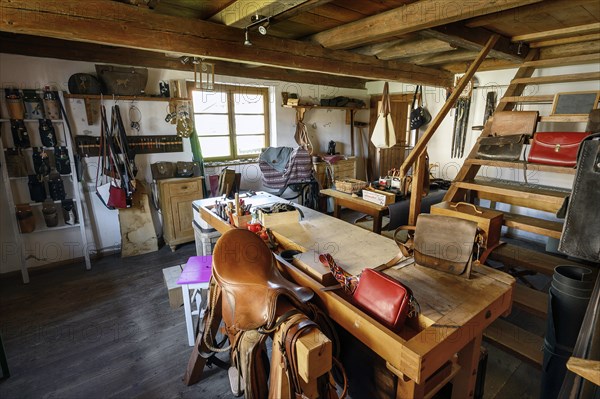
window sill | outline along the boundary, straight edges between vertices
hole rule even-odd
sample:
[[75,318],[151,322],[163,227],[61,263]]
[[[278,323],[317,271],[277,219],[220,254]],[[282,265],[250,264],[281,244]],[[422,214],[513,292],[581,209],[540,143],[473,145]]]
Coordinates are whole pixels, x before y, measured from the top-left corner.
[[236,160],[224,161],[206,161],[204,164],[205,167],[214,167],[231,166],[249,164],[257,163],[259,162],[259,158],[257,156],[256,158],[240,159]]

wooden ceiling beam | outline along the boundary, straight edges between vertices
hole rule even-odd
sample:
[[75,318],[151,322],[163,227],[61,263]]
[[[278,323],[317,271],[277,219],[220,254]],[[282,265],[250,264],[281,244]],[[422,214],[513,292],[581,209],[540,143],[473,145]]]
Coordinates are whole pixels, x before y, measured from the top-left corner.
[[[518,62],[507,60],[487,59],[483,61],[478,69],[478,72],[488,71],[492,71],[506,69],[517,68],[520,66]],[[443,64],[439,65],[440,68],[451,72],[455,74],[460,74],[464,73],[468,68],[470,64],[470,61],[464,61],[462,62],[456,62],[447,64]]]
[[251,1],[243,0],[237,0],[220,11],[208,20],[228,26],[243,28],[252,23],[251,17],[256,15],[270,17],[282,13],[289,9],[300,5],[307,0],[287,0],[284,2],[276,0],[255,0]]
[[433,38],[426,38],[413,41],[399,43],[388,48],[375,55],[380,59],[386,60],[419,56],[426,54],[432,54],[449,51],[453,51],[457,48],[451,44],[444,41]]
[[413,58],[409,61],[418,65],[436,65],[449,63],[453,62],[457,62],[472,61],[477,57],[478,53],[473,51],[467,50],[457,50],[449,52],[430,56],[417,57]]
[[79,0],[64,0],[60,2],[33,2],[25,0],[0,1],[0,31],[86,42],[165,53],[170,52],[212,59],[231,61],[334,75],[349,76],[372,80],[384,80],[426,84],[445,87],[452,79],[452,73],[394,61],[384,61],[346,51],[334,51],[309,43],[257,35],[252,40],[253,46],[244,46],[243,30],[204,21],[156,14],[152,11],[107,0],[88,0],[83,8]]
[[406,42],[401,39],[395,39],[397,40],[385,41],[386,42],[372,44],[351,50],[353,52],[359,54],[371,56],[375,56],[389,48],[397,44]]
[[524,6],[519,8],[504,10],[505,11],[498,10],[494,13],[474,18],[466,23],[466,26],[472,28],[476,27],[491,26],[498,23],[508,21],[514,24],[528,24],[532,19],[537,20],[540,15],[547,14],[559,13],[565,10],[565,8],[571,8],[579,6],[593,5],[597,5],[597,0],[545,0],[542,2]]
[[[457,47],[476,52],[480,51],[494,32],[481,28],[467,28],[461,23],[454,23],[426,30],[421,33],[423,36],[445,41]],[[527,44],[513,43],[509,37],[500,36],[496,44],[489,54],[489,57],[514,61],[522,61],[530,49]]]
[[569,44],[564,44],[564,45],[540,48],[540,59],[546,59],[570,57],[588,54],[598,54],[598,50],[600,47],[600,39],[595,41],[591,41]]
[[[176,58],[168,57],[159,53],[133,49],[107,46],[89,43],[71,42],[59,39],[41,38],[33,36],[9,34],[0,32],[0,47],[4,53],[79,61],[114,64],[172,70],[192,71],[191,65],[183,64]],[[272,81],[279,81],[358,89],[365,89],[366,80],[356,78],[290,70],[280,68],[262,67],[248,68],[247,65],[221,61],[214,61],[216,75],[231,76]]]
[[600,40],[600,33],[593,33],[595,34],[579,35],[575,36],[549,40],[536,42],[532,42],[530,45],[531,48],[540,48],[544,47],[557,46],[567,44],[583,42],[590,41],[595,41]]
[[553,30],[542,32],[538,32],[530,34],[519,35],[512,37],[512,42],[517,42],[521,41],[528,42],[535,42],[566,38],[574,36],[591,34],[600,32],[600,21],[599,23],[595,23]]
[[452,1],[428,0],[421,0],[353,22],[324,31],[311,36],[309,40],[331,49],[346,49],[360,46],[392,36],[398,36],[413,32],[496,12],[539,2],[542,0],[507,0],[499,1],[475,0],[461,3]]

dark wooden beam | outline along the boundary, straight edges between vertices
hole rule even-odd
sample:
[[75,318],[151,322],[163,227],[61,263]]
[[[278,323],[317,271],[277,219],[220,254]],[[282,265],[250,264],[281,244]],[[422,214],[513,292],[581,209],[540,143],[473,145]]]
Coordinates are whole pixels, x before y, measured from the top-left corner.
[[542,0],[507,0],[494,2],[483,0],[476,0],[465,2],[451,2],[435,0],[421,0],[353,22],[324,31],[311,36],[310,40],[325,47],[333,49],[346,49],[360,46],[393,36],[398,36],[417,31],[447,24],[491,13],[540,2]]
[[405,58],[410,57],[428,55],[449,51],[453,51],[456,47],[450,43],[434,38],[422,38],[417,40],[399,43],[385,49],[377,54],[377,58],[386,60],[391,59]]
[[[168,57],[160,53],[87,43],[73,42],[63,40],[5,33],[0,33],[0,48],[4,53],[71,60],[126,65],[162,69],[192,71],[190,65],[185,65],[175,58]],[[216,75],[241,77],[255,79],[322,85],[345,88],[364,89],[366,81],[356,78],[290,70],[280,68],[262,67],[249,68],[247,65],[222,61],[215,61]]]
[[[466,28],[460,23],[456,23],[437,27],[420,32],[423,36],[433,38],[447,42],[458,47],[477,52],[485,45],[490,36],[495,33],[482,28]],[[514,61],[522,61],[530,50],[527,44],[513,43],[509,37],[500,36],[495,46],[489,53],[489,57]]]
[[447,72],[394,61],[386,61],[345,51],[333,51],[314,44],[268,36],[252,37],[253,46],[244,46],[243,30],[204,21],[156,14],[150,10],[106,0],[88,0],[84,6],[78,0],[65,0],[58,2],[34,2],[23,0],[6,0],[0,3],[0,31],[86,42],[164,53],[171,52],[217,60],[232,61],[288,69],[362,78],[372,80],[383,80],[444,86],[449,85],[453,75]]

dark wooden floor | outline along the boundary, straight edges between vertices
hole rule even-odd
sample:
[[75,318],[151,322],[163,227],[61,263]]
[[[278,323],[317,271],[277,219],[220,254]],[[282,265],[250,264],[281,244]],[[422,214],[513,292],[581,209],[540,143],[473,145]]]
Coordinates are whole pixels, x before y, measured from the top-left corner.
[[[12,377],[0,383],[0,398],[91,398],[104,397],[127,398],[232,398],[225,371],[216,368],[206,371],[203,382],[188,388],[181,382],[191,348],[187,343],[182,309],[170,309],[161,271],[162,268],[183,263],[196,252],[194,244],[186,244],[173,253],[166,247],[155,253],[123,259],[112,256],[94,262],[92,271],[87,271],[79,264],[33,274],[29,285],[22,285],[19,276],[0,279],[0,329],[7,352]],[[485,398],[537,398],[540,371],[497,349],[490,346]]]

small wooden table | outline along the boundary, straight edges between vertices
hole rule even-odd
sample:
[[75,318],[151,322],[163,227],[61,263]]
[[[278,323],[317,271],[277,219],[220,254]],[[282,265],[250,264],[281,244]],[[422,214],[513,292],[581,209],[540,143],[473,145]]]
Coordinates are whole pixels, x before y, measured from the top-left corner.
[[[287,249],[296,249],[305,252],[291,263],[277,259],[295,283],[313,289],[319,305],[333,320],[385,360],[387,368],[397,377],[396,398],[419,398],[430,397],[448,382],[453,381],[453,399],[473,398],[483,331],[500,316],[510,312],[515,279],[507,274],[485,266],[475,267],[470,280],[412,264],[398,270],[390,269],[385,271],[410,287],[422,310],[418,318],[410,318],[399,334],[394,333],[353,305],[340,290],[323,290],[324,287],[337,284],[330,273],[319,263],[316,254],[328,251],[348,272],[357,275],[365,268],[374,268],[385,263],[398,253],[398,249],[394,241],[305,207],[301,207],[305,217],[300,223],[277,226],[272,230],[280,244]],[[209,210],[215,199],[193,202],[203,220],[222,233],[233,227]],[[279,198],[268,195],[259,195],[244,201],[253,204],[275,202]]]
[[382,221],[383,216],[387,215],[389,211],[387,206],[382,206],[365,200],[360,197],[354,197],[350,194],[345,193],[332,189],[325,189],[320,191],[320,194],[334,198],[334,217],[339,218],[341,209],[342,206],[359,212],[364,213],[373,217],[373,232],[381,235]]

